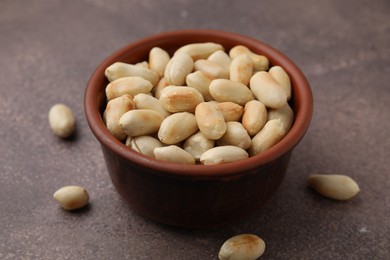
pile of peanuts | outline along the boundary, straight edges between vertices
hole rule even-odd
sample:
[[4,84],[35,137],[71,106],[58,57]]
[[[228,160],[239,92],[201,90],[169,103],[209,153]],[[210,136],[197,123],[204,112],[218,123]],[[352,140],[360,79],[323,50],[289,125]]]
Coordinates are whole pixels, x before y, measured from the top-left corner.
[[291,97],[291,84],[289,76],[281,66],[270,67],[268,57],[251,52],[246,46],[238,45],[225,52],[224,47],[218,43],[207,42],[183,45],[171,57],[168,52],[158,47],[150,49],[148,60],[135,64],[116,62],[106,68],[105,75],[110,82],[106,87],[107,106],[103,114],[104,121],[109,131],[118,139],[134,150],[157,159],[179,163],[195,164],[199,163],[207,165],[225,163],[244,159],[267,150],[282,139],[291,128],[294,120],[294,113],[288,103]]

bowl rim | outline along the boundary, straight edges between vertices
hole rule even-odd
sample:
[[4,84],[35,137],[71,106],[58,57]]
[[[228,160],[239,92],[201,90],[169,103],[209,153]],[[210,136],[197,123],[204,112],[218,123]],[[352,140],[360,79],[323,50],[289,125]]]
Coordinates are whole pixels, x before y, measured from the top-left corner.
[[[301,140],[305,134],[308,128],[312,117],[313,109],[313,98],[311,89],[309,83],[304,75],[294,62],[278,50],[263,42],[257,39],[236,33],[218,30],[200,29],[188,29],[182,30],[168,31],[152,35],[138,40],[124,46],[108,56],[100,63],[91,76],[87,84],[84,95],[84,108],[87,121],[92,132],[101,144],[112,152],[140,167],[146,167],[152,169],[153,173],[166,176],[180,178],[207,178],[232,177],[244,174],[255,168],[272,162],[295,147]],[[110,65],[116,61],[120,61],[126,54],[130,50],[134,50],[158,42],[165,42],[170,39],[174,39],[178,37],[194,37],[203,38],[212,37],[210,41],[233,41],[241,44],[258,53],[266,55],[272,65],[279,65],[283,67],[289,75],[291,80],[296,109],[298,113],[294,112],[295,117],[293,126],[283,139],[266,151],[243,160],[223,164],[213,165],[192,165],[161,161],[147,156],[130,149],[112,135],[106,127],[101,116],[98,105],[99,95],[101,95],[101,90],[96,87],[100,81],[106,79],[104,73],[105,69]]]

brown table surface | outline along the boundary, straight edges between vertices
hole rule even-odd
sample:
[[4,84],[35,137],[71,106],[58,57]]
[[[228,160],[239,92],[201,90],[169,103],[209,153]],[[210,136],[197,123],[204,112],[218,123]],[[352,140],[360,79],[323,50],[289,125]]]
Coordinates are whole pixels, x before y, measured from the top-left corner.
[[[390,115],[390,2],[385,0],[275,1],[168,1],[82,0],[78,1],[4,0],[0,2],[0,249],[0,259],[216,259],[220,247],[227,238],[242,233],[255,233],[265,240],[267,247],[262,259],[390,259]],[[303,71],[311,84],[315,101],[315,109],[310,129],[304,139],[294,151],[285,180],[275,196],[264,208],[244,220],[218,229],[204,230],[190,230],[168,227],[144,218],[129,208],[116,193],[107,174],[99,144],[89,130],[83,110],[83,95],[87,81],[99,62],[115,50],[142,37],[164,31],[189,28],[219,29],[244,34],[261,40],[279,49],[292,59]],[[306,177],[313,173],[336,173],[349,175],[357,181],[361,188],[359,195],[348,202],[338,202],[320,197],[306,186]],[[77,133],[75,138],[65,141],[55,137],[48,126],[47,113],[51,106],[60,101],[73,108],[77,121]],[[86,209],[73,213],[63,211],[51,196],[57,189],[70,183],[84,186],[90,191],[91,203]]]

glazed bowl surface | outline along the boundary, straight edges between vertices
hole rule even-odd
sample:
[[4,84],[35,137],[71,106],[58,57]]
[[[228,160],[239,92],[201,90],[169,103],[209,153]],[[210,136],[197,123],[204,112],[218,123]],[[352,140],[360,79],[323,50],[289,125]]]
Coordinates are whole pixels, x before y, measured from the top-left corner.
[[[84,105],[87,120],[90,128],[96,138],[100,142],[106,166],[113,184],[120,195],[129,204],[130,208],[155,221],[179,227],[202,228],[219,226],[245,217],[266,204],[275,193],[283,181],[293,149],[303,138],[310,124],[313,110],[313,100],[310,85],[301,70],[287,57],[279,51],[259,40],[242,35],[223,31],[207,30],[183,30],[160,33],[137,41],[126,46],[107,57],[97,68],[90,78],[85,92]],[[244,160],[218,165],[188,165],[161,161],[148,157],[130,149],[112,135],[105,126],[102,115],[106,105],[105,88],[108,83],[104,73],[106,68],[115,62],[135,63],[147,60],[149,52],[153,47],[159,47],[167,51],[172,55],[176,49],[188,43],[215,42],[223,45],[226,51],[237,45],[244,45],[254,52],[266,56],[270,62],[270,67],[276,65],[283,67],[290,77],[292,85],[292,96],[289,103],[294,112],[295,119],[292,128],[284,138],[268,150]]]

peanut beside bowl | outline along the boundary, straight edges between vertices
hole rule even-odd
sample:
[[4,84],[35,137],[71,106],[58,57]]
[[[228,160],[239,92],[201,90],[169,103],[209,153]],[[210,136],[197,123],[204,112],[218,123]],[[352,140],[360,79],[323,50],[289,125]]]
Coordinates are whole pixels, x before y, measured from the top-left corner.
[[[127,201],[131,208],[155,221],[175,226],[196,228],[215,227],[243,218],[264,205],[276,191],[282,182],[293,150],[303,137],[309,126],[313,110],[313,101],[310,86],[304,75],[294,63],[277,50],[255,39],[241,35],[222,31],[208,30],[182,30],[162,33],[142,39],[117,51],[102,62],[91,76],[86,89],[84,103],[86,116],[91,130],[101,145],[106,165],[111,179],[119,194]],[[283,67],[290,77],[292,85],[292,96],[289,102],[294,112],[295,119],[291,129],[285,137],[271,148],[247,159],[219,165],[187,165],[157,160],[130,149],[110,133],[103,122],[102,114],[106,106],[105,89],[108,83],[104,73],[105,69],[115,62],[135,63],[147,60],[149,52],[153,47],[159,47],[169,52],[170,56],[178,48],[188,43],[213,42],[223,45],[226,51],[237,45],[244,45],[254,52],[268,57],[270,65]]]

